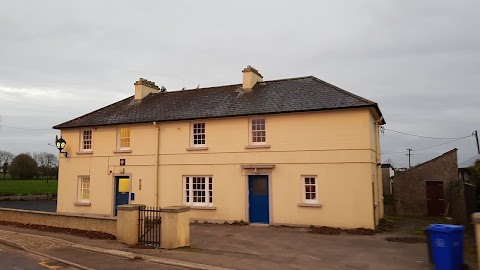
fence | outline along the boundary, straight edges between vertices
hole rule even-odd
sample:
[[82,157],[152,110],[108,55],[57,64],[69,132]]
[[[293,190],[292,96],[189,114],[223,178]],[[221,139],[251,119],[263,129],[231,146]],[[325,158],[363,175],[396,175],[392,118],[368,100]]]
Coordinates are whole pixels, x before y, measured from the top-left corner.
[[138,236],[140,246],[141,245],[149,246],[160,247],[161,237],[161,214],[160,207],[146,207],[139,209]]

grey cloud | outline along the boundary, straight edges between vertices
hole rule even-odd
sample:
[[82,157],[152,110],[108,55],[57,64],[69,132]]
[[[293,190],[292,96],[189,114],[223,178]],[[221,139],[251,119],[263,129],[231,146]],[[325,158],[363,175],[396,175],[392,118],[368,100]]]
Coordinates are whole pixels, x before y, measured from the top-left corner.
[[[480,36],[474,32],[480,27],[480,20],[477,15],[480,5],[479,1],[423,1],[419,2],[384,0],[346,1],[301,1],[289,2],[267,1],[180,1],[170,2],[146,1],[104,1],[93,4],[82,1],[49,1],[35,2],[3,1],[0,13],[0,112],[4,123],[48,128],[132,95],[134,81],[141,76],[165,86],[170,90],[237,83],[241,82],[241,69],[248,64],[257,67],[267,80],[312,75],[379,103],[387,121],[387,128],[432,136],[460,136],[480,128],[478,101],[480,97],[478,73],[480,69]],[[57,131],[34,137],[28,132],[3,128],[0,132],[0,147],[13,152],[40,151]],[[385,132],[381,139],[384,151],[401,151],[409,147],[420,148],[437,143]],[[414,157],[420,162],[455,147],[459,147],[459,159],[466,159],[475,154],[475,145],[466,140],[416,153]],[[6,89],[33,89],[46,91],[52,95],[31,97],[23,93],[7,93]],[[405,155],[392,155],[399,163],[405,161]],[[28,138],[31,143],[24,145],[14,138]]]

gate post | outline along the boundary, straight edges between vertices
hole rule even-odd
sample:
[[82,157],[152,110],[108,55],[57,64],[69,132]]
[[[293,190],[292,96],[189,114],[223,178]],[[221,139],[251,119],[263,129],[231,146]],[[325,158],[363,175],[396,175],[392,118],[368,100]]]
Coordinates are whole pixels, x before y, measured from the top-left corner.
[[130,245],[137,245],[139,239],[138,235],[139,225],[139,209],[144,209],[146,205],[138,204],[129,204],[125,205],[117,205],[117,234],[116,236],[118,241]]
[[162,220],[161,225],[161,248],[167,249],[171,249],[188,246],[190,245],[190,217],[189,212],[190,208],[183,206],[172,206],[170,207],[166,207],[161,209],[161,216]]
[[480,213],[478,212],[471,214],[471,216],[472,222],[474,226],[475,232],[476,243],[477,251],[477,264],[479,264],[480,262]]

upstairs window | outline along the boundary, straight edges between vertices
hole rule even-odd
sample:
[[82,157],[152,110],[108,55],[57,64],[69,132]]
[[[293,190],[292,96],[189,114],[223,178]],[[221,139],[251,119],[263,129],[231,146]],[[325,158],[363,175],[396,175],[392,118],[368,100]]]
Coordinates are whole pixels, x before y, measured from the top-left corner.
[[185,176],[184,179],[184,204],[190,206],[213,206],[213,176]]
[[90,129],[88,130],[83,130],[81,133],[81,151],[92,151],[92,130]]
[[251,122],[251,143],[254,144],[265,144],[266,142],[266,124],[265,119],[252,119]]
[[193,145],[191,146],[205,146],[206,144],[206,134],[205,123],[194,123],[192,127],[192,139]]
[[118,149],[122,150],[126,150],[130,149],[130,128],[126,127],[123,127],[118,129]]

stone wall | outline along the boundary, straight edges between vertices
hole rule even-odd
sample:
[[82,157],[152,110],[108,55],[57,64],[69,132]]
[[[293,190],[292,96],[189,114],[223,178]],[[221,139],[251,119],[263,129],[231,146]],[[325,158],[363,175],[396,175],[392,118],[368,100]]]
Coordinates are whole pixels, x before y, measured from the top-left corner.
[[65,228],[93,231],[105,232],[116,236],[117,221],[116,218],[106,217],[100,217],[79,215],[54,213],[35,211],[23,210],[0,208],[0,221],[19,222],[17,223],[31,224],[44,225]]
[[457,148],[446,153],[429,161],[418,165],[398,174],[393,177],[393,194],[395,210],[396,215],[403,216],[427,216],[426,181],[442,181],[444,189],[445,208],[449,208],[448,216],[453,217],[455,222],[460,223],[465,223],[466,219],[466,214],[463,190],[463,182],[458,180]]

